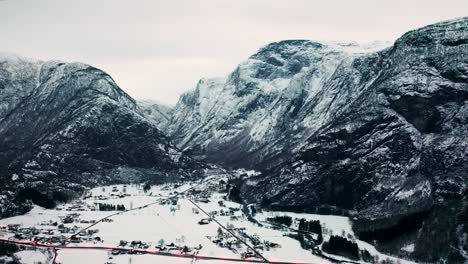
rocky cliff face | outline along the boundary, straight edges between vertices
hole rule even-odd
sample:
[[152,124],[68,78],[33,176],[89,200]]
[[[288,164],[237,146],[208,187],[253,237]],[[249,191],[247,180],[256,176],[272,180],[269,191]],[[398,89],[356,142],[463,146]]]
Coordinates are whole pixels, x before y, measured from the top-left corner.
[[[406,33],[390,47],[377,52],[360,52],[353,46],[323,44],[306,41],[285,41],[268,45],[239,66],[227,79],[202,80],[194,91],[183,96],[176,107],[169,131],[177,144],[186,151],[206,160],[224,163],[229,166],[243,166],[262,169],[262,175],[246,179],[240,188],[246,201],[260,203],[264,206],[292,210],[351,214],[354,220],[354,228],[361,238],[376,243],[382,250],[431,262],[444,258],[456,262],[467,261],[466,239],[468,231],[467,217],[468,147],[468,17],[432,25]],[[404,251],[404,246],[412,243],[416,245],[413,252]]]
[[[355,230],[363,239],[376,242],[382,250],[432,262],[444,257],[456,262],[467,261],[466,239],[468,227],[467,215],[468,149],[468,18],[433,25],[409,32],[396,41],[393,47],[382,51],[353,59],[349,64],[340,66],[324,88],[324,93],[334,90],[333,100],[326,104],[327,114],[333,116],[316,131],[308,137],[307,142],[292,158],[272,168],[256,179],[250,179],[244,187],[244,194],[252,200],[260,201],[266,206],[318,211],[325,205],[351,210]],[[415,244],[414,252],[404,252],[403,247],[409,244]]]
[[54,201],[66,199],[80,193],[84,187],[106,182],[145,179],[154,180],[175,177],[190,177],[190,172],[198,166],[179,152],[157,128],[153,121],[145,117],[135,101],[119,88],[109,75],[91,66],[79,63],[66,63],[53,61],[45,62],[29,60],[11,55],[2,55],[0,59],[0,187],[0,216],[14,214],[29,208],[31,200],[43,206],[53,206]]
[[[281,142],[292,133],[300,136],[298,129],[315,129],[325,122],[326,117],[312,121],[315,117],[310,116],[305,125],[299,128],[297,123],[306,115],[305,106],[313,103],[321,95],[323,86],[332,76],[338,66],[358,54],[372,50],[375,46],[361,47],[356,44],[325,44],[304,40],[292,40],[269,44],[237,67],[227,78],[201,79],[194,90],[183,95],[175,107],[168,133],[177,145],[182,149],[201,159],[219,163],[229,166],[257,167],[285,148]],[[318,115],[327,112],[320,108]]]

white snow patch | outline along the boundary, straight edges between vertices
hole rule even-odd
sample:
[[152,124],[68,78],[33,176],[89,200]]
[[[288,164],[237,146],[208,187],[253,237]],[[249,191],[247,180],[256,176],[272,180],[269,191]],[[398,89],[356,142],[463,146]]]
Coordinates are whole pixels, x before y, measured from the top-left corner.
[[401,250],[411,253],[414,252],[415,247],[414,243],[410,244],[409,244],[401,248]]

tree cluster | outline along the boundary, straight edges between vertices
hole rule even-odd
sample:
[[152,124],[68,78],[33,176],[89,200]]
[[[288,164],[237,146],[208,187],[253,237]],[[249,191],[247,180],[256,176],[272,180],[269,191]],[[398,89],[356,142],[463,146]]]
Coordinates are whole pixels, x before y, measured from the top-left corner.
[[268,221],[273,222],[275,223],[284,225],[290,227],[292,223],[292,218],[289,216],[274,216],[276,217],[268,218],[267,219]]
[[301,231],[312,232],[318,234],[322,234],[322,227],[319,220],[314,220],[308,221],[302,218],[299,222],[299,227],[297,228]]
[[363,261],[371,263],[372,262],[375,260],[373,256],[365,249],[364,249],[360,251],[361,253],[361,258]]
[[349,240],[345,238],[340,236],[336,236],[332,235],[329,241],[324,243],[322,249],[326,252],[337,255],[339,255],[347,257],[351,259],[359,259],[359,249],[356,243]]
[[148,183],[145,183],[143,187],[143,191],[146,193],[147,192],[151,189],[151,185],[147,182]]
[[9,256],[14,253],[18,251],[20,249],[14,244],[10,243],[0,242],[0,256]]
[[99,203],[99,210],[102,211],[116,211],[114,210],[120,211],[124,211],[126,210],[124,205],[120,204],[121,205],[116,205],[104,203]]

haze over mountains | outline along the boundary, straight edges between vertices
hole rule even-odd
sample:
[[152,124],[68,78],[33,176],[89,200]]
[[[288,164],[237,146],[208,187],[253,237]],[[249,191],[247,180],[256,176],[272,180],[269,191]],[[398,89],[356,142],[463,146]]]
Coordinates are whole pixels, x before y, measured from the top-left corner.
[[[238,180],[235,184],[244,203],[256,203],[266,208],[321,213],[343,214],[351,216],[356,233],[363,239],[375,243],[382,251],[432,262],[441,258],[462,262],[468,260],[466,239],[468,231],[467,186],[468,116],[468,17],[435,24],[408,32],[387,47],[368,46],[364,47],[354,44],[322,43],[306,40],[287,40],[269,44],[243,62],[226,78],[201,79],[195,89],[183,95],[173,109],[151,102],[137,102],[120,89],[109,75],[91,66],[79,63],[45,62],[4,55],[0,59],[0,126],[1,216],[22,213],[30,207],[31,200],[44,206],[53,206],[54,201],[68,199],[77,195],[86,187],[110,182],[179,180],[203,176],[202,169],[212,164],[230,168],[245,168],[260,171],[259,175]],[[402,251],[402,246],[415,244],[413,252]]]

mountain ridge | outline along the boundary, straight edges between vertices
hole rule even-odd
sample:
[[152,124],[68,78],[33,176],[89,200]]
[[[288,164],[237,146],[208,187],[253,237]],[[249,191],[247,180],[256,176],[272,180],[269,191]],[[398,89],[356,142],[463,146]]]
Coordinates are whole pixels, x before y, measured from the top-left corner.
[[[467,172],[466,168],[468,97],[468,17],[433,24],[404,34],[391,47],[367,53],[347,53],[319,43],[301,40],[273,43],[263,48],[234,70],[223,84],[210,88],[219,98],[216,110],[203,115],[210,117],[203,120],[199,105],[215,103],[201,99],[195,92],[191,98],[184,97],[175,108],[175,120],[184,120],[183,130],[177,130],[178,122],[173,123],[175,134],[172,138],[186,152],[199,159],[222,164],[229,167],[245,167],[261,170],[262,174],[238,182],[238,188],[247,203],[256,203],[273,209],[352,214],[356,234],[370,242],[376,240],[379,248],[387,252],[431,262],[444,258],[457,262],[466,260],[463,236],[467,234],[466,213]],[[403,250],[405,243],[415,243],[415,251],[410,253]]]
[[[270,133],[264,129],[275,125],[275,123],[289,122],[281,116],[296,115],[300,107],[313,97],[316,87],[331,74],[344,57],[367,50],[365,49],[357,51],[355,46],[341,46],[334,44],[326,45],[306,40],[290,40],[270,44],[262,48],[239,66],[226,78],[202,79],[194,90],[183,95],[174,109],[175,114],[168,133],[179,147],[184,150],[190,149],[190,154],[206,159],[212,162],[224,162],[216,159],[219,148],[228,151],[231,145],[224,142],[231,140],[239,143],[222,159],[235,160],[241,157],[245,160],[237,164],[242,167],[250,166],[259,162],[256,158],[252,158],[251,152],[258,151],[266,141],[265,134],[269,140],[275,140],[279,136],[276,130]],[[275,105],[279,105],[283,101],[287,102],[283,109],[275,110]],[[248,123],[236,123],[236,119],[255,120]],[[289,56],[293,56],[292,60],[284,59]],[[221,139],[217,142],[212,142],[221,137],[226,139]],[[315,63],[322,60],[327,63]],[[348,53],[348,49],[354,50]],[[241,150],[236,149],[240,145]]]
[[10,56],[0,60],[0,164],[1,172],[0,215],[5,216],[20,213],[31,208],[31,202],[47,207],[53,206],[56,201],[62,201],[78,196],[88,187],[111,182],[148,181],[152,182],[178,180],[195,177],[200,164],[183,155],[157,127],[153,120],[145,116],[135,100],[122,90],[107,73],[83,63],[68,63],[57,61],[37,61]]

